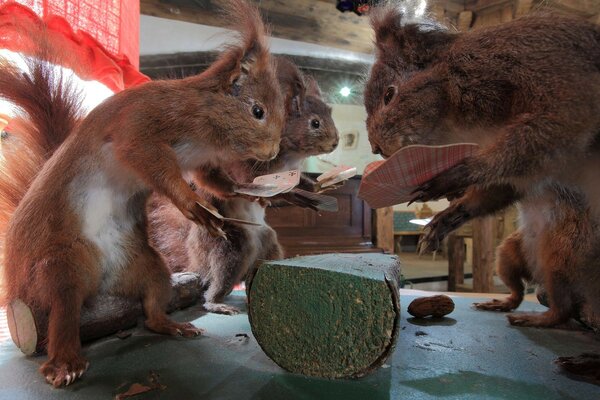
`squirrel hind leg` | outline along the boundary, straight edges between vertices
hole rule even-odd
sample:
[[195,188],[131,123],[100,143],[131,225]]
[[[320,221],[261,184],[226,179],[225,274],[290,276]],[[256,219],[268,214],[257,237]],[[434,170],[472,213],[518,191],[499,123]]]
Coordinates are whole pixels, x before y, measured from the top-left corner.
[[511,291],[510,296],[502,300],[492,300],[487,302],[473,304],[478,310],[507,312],[516,309],[521,303],[523,299],[525,288],[524,281],[531,281],[531,274],[523,251],[521,231],[517,231],[505,239],[503,243],[499,246],[497,254],[497,272],[504,283]]
[[47,350],[49,359],[39,368],[46,381],[56,387],[67,386],[80,378],[90,365],[81,355],[81,346],[79,334],[80,314],[83,301],[81,294],[75,289],[64,288],[60,293],[60,298],[55,299],[51,305],[48,324],[48,341]]
[[131,262],[121,279],[118,291],[125,295],[142,298],[143,309],[146,317],[145,325],[148,329],[157,333],[175,336],[193,337],[202,334],[203,330],[190,323],[178,323],[170,319],[166,313],[167,308],[171,295],[171,288],[170,273],[159,254],[147,244],[141,250]]

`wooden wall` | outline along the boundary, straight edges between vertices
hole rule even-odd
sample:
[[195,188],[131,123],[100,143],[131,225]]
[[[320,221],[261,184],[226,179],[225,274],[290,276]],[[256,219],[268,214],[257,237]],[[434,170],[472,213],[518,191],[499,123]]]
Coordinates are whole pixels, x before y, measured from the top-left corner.
[[447,0],[437,0],[432,3],[429,8],[431,15],[442,22],[463,31],[491,26],[506,22],[530,12],[545,9],[580,16],[600,25],[600,0],[467,0],[463,1]]

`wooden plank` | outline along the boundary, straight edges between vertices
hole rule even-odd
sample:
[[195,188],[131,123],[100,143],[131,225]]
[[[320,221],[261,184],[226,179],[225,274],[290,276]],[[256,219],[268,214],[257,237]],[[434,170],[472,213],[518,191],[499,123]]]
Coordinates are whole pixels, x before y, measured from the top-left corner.
[[600,3],[596,0],[548,0],[548,5],[566,10],[583,15],[594,15],[600,11]]
[[526,14],[531,10],[533,0],[516,0],[515,7],[515,18],[517,18]]
[[453,292],[457,291],[458,284],[464,284],[464,273],[465,251],[465,245],[464,238],[453,234],[448,236],[447,244],[448,252],[448,291]]
[[504,23],[511,21],[514,17],[514,11],[513,6],[511,3],[510,5],[506,5],[502,10],[501,22]]
[[509,5],[513,5],[513,0],[481,0],[465,4],[465,9],[470,10],[478,14],[484,11],[492,11],[489,9],[502,9]]
[[[297,0],[292,2],[280,0],[263,0],[258,3],[261,11],[270,25],[273,36],[281,38],[312,43],[364,53],[371,53],[373,49],[373,33],[367,17],[360,17],[352,13],[342,13],[337,10],[334,5],[327,2],[306,0]],[[229,22],[220,18],[217,5],[218,1],[202,0],[192,2],[184,0],[140,0],[140,10],[142,14],[206,25],[222,27],[227,26]]]
[[444,8],[447,13],[450,13],[457,14],[465,10],[465,5],[463,1],[459,0],[442,0],[438,1],[438,3],[443,5]]
[[491,292],[493,287],[493,280],[496,228],[495,230],[496,216],[487,216],[489,217],[480,218],[473,220],[473,291],[478,292]]
[[471,27],[473,20],[473,11],[463,11],[459,14],[458,19],[458,29],[461,31],[468,31]]
[[437,4],[432,5],[431,9],[431,13],[435,18],[437,20],[443,23],[446,19],[445,13],[445,9],[443,4],[435,3]]
[[379,248],[383,249],[385,252],[394,253],[394,234],[393,207],[384,207],[376,210],[375,224],[376,230],[375,245]]

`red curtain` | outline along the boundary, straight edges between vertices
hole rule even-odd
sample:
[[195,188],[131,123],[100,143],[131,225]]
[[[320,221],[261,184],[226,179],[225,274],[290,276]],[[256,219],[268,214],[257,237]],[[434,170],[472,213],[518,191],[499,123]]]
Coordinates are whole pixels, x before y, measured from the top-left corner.
[[36,45],[18,33],[33,27],[43,29],[53,42],[65,50],[71,57],[65,57],[64,66],[71,68],[84,79],[94,79],[103,83],[115,92],[150,80],[138,71],[139,47],[139,2],[135,0],[32,0],[7,1],[0,0],[0,47],[26,53],[31,51]]

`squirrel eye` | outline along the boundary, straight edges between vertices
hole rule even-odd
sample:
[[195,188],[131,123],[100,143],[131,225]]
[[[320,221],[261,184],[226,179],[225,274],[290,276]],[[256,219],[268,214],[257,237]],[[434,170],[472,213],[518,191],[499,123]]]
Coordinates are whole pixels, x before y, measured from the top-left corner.
[[259,120],[262,120],[264,116],[264,112],[263,108],[258,105],[254,104],[252,108],[252,113],[255,118]]
[[311,120],[311,127],[314,129],[318,129],[320,126],[320,121],[318,119],[315,119]]
[[391,86],[387,88],[387,89],[384,96],[384,105],[388,105],[394,96],[396,90],[394,86]]

